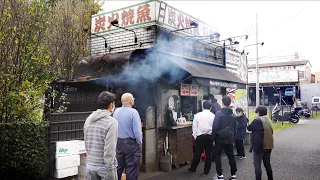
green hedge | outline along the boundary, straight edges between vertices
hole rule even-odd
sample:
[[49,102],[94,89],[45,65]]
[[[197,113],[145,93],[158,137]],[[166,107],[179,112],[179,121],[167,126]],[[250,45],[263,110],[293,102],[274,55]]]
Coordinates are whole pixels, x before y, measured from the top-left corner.
[[48,124],[45,122],[14,122],[10,123],[0,123],[0,179],[18,179],[29,180],[47,179],[49,170],[49,158],[50,160],[48,129]]

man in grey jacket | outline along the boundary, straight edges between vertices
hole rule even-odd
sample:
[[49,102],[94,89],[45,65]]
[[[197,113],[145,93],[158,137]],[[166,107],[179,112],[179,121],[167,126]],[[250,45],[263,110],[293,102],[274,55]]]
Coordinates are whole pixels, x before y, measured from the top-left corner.
[[118,135],[118,121],[110,116],[114,110],[115,106],[115,96],[111,93],[107,91],[103,91],[98,97],[97,103],[99,109],[93,112],[86,120],[84,126],[84,137],[85,145],[87,156],[87,167],[92,180],[118,180],[117,171],[116,148],[117,141]]

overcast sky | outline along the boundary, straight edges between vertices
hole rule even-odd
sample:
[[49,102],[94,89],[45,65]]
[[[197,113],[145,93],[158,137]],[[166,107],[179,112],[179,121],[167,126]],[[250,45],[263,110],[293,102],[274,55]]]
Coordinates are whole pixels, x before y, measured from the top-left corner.
[[[258,42],[264,41],[265,45],[259,49],[259,58],[293,55],[297,51],[301,57],[311,61],[313,72],[320,71],[320,11],[320,2],[314,1],[225,1],[165,1],[170,5],[203,21],[218,29],[221,34],[221,38],[226,38],[246,34],[250,35],[248,41],[240,41],[242,46],[256,43],[256,13],[258,13]],[[104,1],[103,10],[104,12],[118,9],[127,6],[145,1],[108,1]],[[245,49],[249,52],[249,58],[256,58],[256,48],[253,46]],[[242,50],[241,45],[238,50]]]

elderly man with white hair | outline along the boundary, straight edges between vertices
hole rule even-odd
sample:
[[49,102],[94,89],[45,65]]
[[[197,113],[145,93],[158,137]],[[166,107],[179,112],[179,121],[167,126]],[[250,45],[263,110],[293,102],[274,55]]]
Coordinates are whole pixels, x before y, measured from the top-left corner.
[[137,110],[133,108],[135,99],[131,93],[124,93],[121,98],[122,103],[122,107],[115,110],[113,117],[118,120],[118,130],[117,153],[117,157],[118,165],[117,169],[118,179],[120,180],[124,169],[126,169],[126,180],[138,180],[138,176],[140,165],[141,156],[142,132],[141,121],[140,116]]

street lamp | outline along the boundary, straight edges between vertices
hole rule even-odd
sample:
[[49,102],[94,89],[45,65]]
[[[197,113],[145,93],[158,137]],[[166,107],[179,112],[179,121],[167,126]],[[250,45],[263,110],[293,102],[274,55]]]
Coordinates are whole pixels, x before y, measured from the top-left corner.
[[113,20],[110,24],[113,26],[114,26],[128,31],[133,32],[135,37],[134,42],[137,43],[137,37],[135,31],[129,29],[119,26],[119,24],[117,23],[119,23],[117,19]]
[[191,26],[186,28],[173,30],[169,32],[168,38],[170,41],[170,37],[172,32],[176,32],[190,29],[197,28],[198,28],[198,23],[197,23],[193,21],[191,21],[189,25]]
[[220,33],[216,32],[214,32],[214,33],[207,36],[185,36],[187,37],[202,38],[210,38],[210,41],[214,40],[214,38],[219,38],[220,37]]
[[[223,42],[223,49],[224,53],[223,51],[224,57],[224,65],[226,65],[226,50],[225,50],[226,48],[225,41],[229,40],[227,41],[231,42],[229,43],[232,44],[234,38],[245,37],[245,41],[246,40],[248,39],[248,35],[240,35],[242,36],[238,36],[230,37],[224,40],[217,41],[213,41],[208,44],[214,43]],[[237,41],[233,42],[239,44],[239,42]]]
[[[259,87],[259,66],[258,59],[257,57],[256,66],[257,77],[256,80],[256,106],[257,108],[260,104],[260,100]],[[251,46],[255,46],[259,45],[263,46],[264,44],[264,42],[260,42],[262,43],[251,44],[246,46],[245,45],[241,54],[244,54],[245,52],[245,48]],[[248,82],[248,65],[247,56],[246,56],[247,72],[247,84]]]
[[[229,44],[229,45],[224,45],[224,48],[227,46],[237,45],[240,44],[238,41],[234,41],[234,42]],[[218,47],[222,47],[223,46],[218,46],[214,48],[214,58],[218,58],[216,56],[216,50]]]

